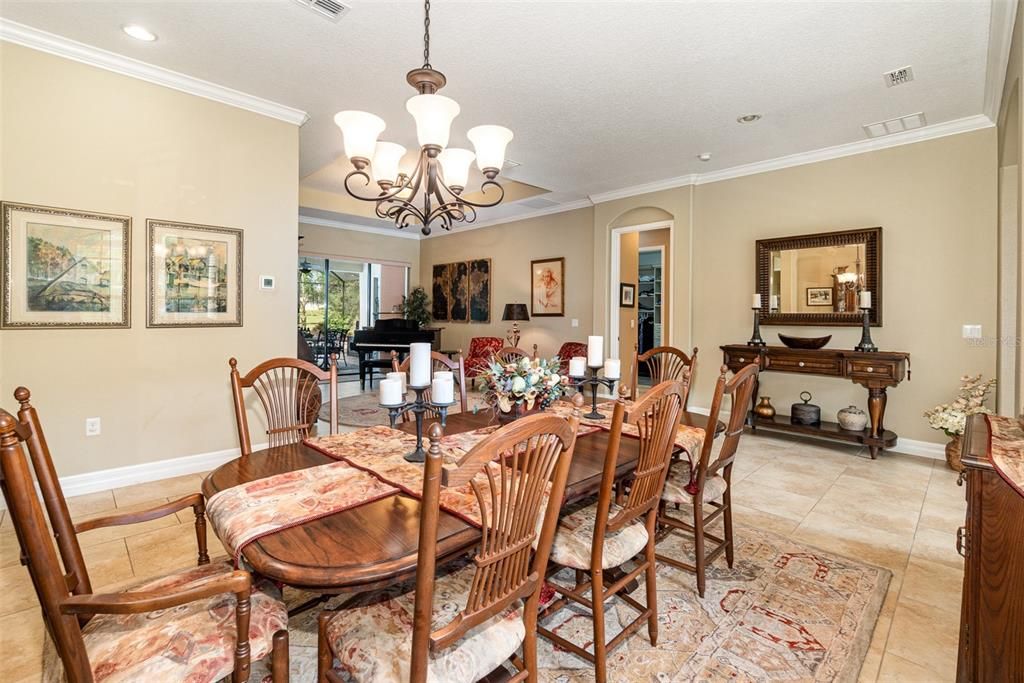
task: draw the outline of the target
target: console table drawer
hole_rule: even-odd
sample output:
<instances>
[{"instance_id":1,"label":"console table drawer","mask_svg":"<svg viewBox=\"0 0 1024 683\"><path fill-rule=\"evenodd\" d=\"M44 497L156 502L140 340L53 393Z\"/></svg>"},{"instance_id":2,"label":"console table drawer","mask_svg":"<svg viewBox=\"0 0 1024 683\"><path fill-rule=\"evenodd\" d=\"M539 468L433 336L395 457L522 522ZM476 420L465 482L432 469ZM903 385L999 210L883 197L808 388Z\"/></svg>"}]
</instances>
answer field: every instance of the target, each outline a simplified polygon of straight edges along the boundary
<instances>
[{"instance_id":1,"label":"console table drawer","mask_svg":"<svg viewBox=\"0 0 1024 683\"><path fill-rule=\"evenodd\" d=\"M841 376L842 372L841 362L838 358L820 357L811 357L768 355L765 360L765 368L777 371L810 373L815 374Z\"/></svg>"},{"instance_id":2,"label":"console table drawer","mask_svg":"<svg viewBox=\"0 0 1024 683\"><path fill-rule=\"evenodd\" d=\"M847 361L847 375L856 378L879 378L887 380L892 380L896 377L897 365L894 363L884 361L856 360L851 359Z\"/></svg>"},{"instance_id":3,"label":"console table drawer","mask_svg":"<svg viewBox=\"0 0 1024 683\"><path fill-rule=\"evenodd\" d=\"M729 368L735 372L752 363L756 364L760 364L760 352L755 348L748 352L742 351L727 351L725 355L725 363Z\"/></svg>"}]
</instances>

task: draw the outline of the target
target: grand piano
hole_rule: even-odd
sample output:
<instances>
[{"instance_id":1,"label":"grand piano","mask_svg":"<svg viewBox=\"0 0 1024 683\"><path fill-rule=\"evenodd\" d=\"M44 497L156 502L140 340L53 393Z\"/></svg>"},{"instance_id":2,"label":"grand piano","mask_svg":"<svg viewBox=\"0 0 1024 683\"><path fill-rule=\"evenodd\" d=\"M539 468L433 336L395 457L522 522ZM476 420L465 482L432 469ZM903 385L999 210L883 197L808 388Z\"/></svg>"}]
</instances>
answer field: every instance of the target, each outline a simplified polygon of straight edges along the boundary
<instances>
[{"instance_id":1,"label":"grand piano","mask_svg":"<svg viewBox=\"0 0 1024 683\"><path fill-rule=\"evenodd\" d=\"M433 350L438 351L441 347L441 328L420 328L416 321L398 318L381 318L370 328L356 330L350 341L350 350L356 352L359 358L359 371L361 390L365 390L367 370L371 372L371 386L373 369L387 370L390 366L390 352L395 351L401 356L408 354L410 343L423 342L430 343ZM373 353L377 351L377 358L373 358Z\"/></svg>"}]
</instances>

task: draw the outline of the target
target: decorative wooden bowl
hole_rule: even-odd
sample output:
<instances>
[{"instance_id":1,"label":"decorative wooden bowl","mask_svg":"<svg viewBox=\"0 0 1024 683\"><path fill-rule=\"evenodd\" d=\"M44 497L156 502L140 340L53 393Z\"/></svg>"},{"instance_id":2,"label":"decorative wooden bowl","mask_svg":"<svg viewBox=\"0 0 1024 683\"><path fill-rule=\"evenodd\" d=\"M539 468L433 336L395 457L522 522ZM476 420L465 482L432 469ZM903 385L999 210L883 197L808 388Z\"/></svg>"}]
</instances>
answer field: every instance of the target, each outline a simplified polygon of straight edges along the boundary
<instances>
[{"instance_id":1,"label":"decorative wooden bowl","mask_svg":"<svg viewBox=\"0 0 1024 683\"><path fill-rule=\"evenodd\" d=\"M795 349L819 349L824 347L831 339L832 335L821 337L805 338L807 337L796 337L778 333L779 338L785 346Z\"/></svg>"}]
</instances>

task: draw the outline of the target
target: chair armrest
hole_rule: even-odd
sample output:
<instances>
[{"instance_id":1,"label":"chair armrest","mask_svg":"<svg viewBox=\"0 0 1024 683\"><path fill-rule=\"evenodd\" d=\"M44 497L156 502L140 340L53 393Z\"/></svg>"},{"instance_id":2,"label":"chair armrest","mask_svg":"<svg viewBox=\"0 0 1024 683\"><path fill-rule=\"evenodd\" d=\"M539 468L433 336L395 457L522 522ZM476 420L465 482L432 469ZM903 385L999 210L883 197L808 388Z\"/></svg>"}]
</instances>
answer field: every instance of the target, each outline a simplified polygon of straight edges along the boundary
<instances>
[{"instance_id":1,"label":"chair armrest","mask_svg":"<svg viewBox=\"0 0 1024 683\"><path fill-rule=\"evenodd\" d=\"M199 506L200 512L205 512L205 499L202 493L195 493L173 501L151 508L139 511L121 513L85 520L74 525L75 534L98 528L139 523L163 517L186 508Z\"/></svg>"},{"instance_id":2,"label":"chair armrest","mask_svg":"<svg viewBox=\"0 0 1024 683\"><path fill-rule=\"evenodd\" d=\"M71 596L62 601L60 607L64 614L130 614L146 612L178 606L204 598L224 593L248 594L252 583L251 576L247 571L237 570L212 579L205 579L178 588L171 592L161 591L146 591L103 594L88 594Z\"/></svg>"}]
</instances>

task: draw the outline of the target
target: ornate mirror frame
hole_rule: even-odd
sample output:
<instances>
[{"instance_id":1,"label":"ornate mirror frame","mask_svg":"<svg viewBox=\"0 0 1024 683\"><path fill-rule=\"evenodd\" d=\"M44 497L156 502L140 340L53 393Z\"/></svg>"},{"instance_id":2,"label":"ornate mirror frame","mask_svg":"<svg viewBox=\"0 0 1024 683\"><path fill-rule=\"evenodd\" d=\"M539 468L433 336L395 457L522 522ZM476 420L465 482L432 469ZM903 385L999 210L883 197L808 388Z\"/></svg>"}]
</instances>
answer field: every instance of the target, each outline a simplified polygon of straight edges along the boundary
<instances>
[{"instance_id":1,"label":"ornate mirror frame","mask_svg":"<svg viewBox=\"0 0 1024 683\"><path fill-rule=\"evenodd\" d=\"M866 289L872 293L872 307L869 316L871 326L882 326L882 227L860 229L802 235L790 237L756 240L756 290L761 296L762 307L760 317L761 325L848 326L858 326L862 325L861 316L836 313L782 313L770 311L771 252L778 251L865 243L864 273Z\"/></svg>"}]
</instances>

